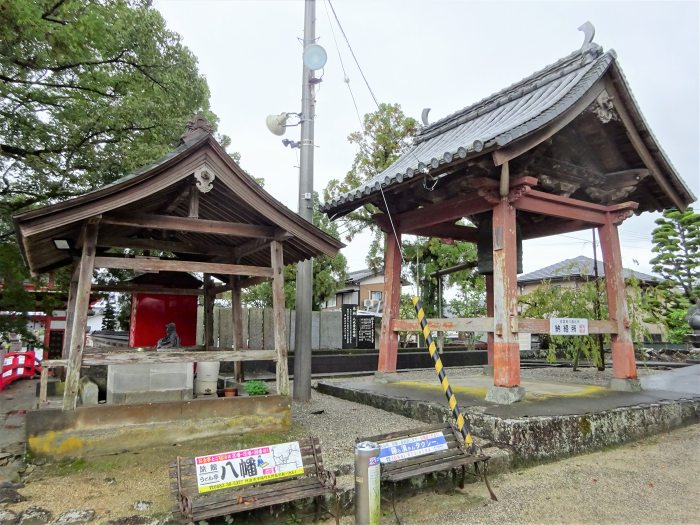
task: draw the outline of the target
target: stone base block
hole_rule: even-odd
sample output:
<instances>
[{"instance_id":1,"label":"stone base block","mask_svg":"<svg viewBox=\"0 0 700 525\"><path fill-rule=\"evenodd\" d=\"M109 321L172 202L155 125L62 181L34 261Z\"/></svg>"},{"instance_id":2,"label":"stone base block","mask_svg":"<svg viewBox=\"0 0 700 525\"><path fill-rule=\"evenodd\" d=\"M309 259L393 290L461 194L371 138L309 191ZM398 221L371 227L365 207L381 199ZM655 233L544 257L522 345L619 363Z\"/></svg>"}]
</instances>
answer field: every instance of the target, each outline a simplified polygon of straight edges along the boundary
<instances>
[{"instance_id":1,"label":"stone base block","mask_svg":"<svg viewBox=\"0 0 700 525\"><path fill-rule=\"evenodd\" d=\"M610 388L611 390L627 392L638 392L642 390L640 381L637 379L629 379L613 378L610 382Z\"/></svg>"},{"instance_id":2,"label":"stone base block","mask_svg":"<svg viewBox=\"0 0 700 525\"><path fill-rule=\"evenodd\" d=\"M394 382L399 380L399 376L396 372L390 373L375 371L374 374L375 381L382 383L389 383Z\"/></svg>"},{"instance_id":3,"label":"stone base block","mask_svg":"<svg viewBox=\"0 0 700 525\"><path fill-rule=\"evenodd\" d=\"M491 402L499 404L512 404L522 400L525 396L525 389L521 387L505 387L491 386L488 391L485 400Z\"/></svg>"}]
</instances>

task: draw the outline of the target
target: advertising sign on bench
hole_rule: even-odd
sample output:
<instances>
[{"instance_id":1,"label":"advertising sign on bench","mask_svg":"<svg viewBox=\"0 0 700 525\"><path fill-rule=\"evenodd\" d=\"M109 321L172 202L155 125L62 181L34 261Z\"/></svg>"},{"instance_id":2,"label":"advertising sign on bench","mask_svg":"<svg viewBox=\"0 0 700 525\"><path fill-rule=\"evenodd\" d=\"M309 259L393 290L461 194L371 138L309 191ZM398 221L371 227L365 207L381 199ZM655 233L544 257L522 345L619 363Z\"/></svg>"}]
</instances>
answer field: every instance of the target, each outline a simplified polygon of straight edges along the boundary
<instances>
[{"instance_id":1,"label":"advertising sign on bench","mask_svg":"<svg viewBox=\"0 0 700 525\"><path fill-rule=\"evenodd\" d=\"M380 463L389 463L428 454L439 451L448 449L445 437L442 432L438 431L425 434L386 442L380 444L381 449L379 457Z\"/></svg>"},{"instance_id":2,"label":"advertising sign on bench","mask_svg":"<svg viewBox=\"0 0 700 525\"><path fill-rule=\"evenodd\" d=\"M197 486L200 493L288 477L302 475L304 470L300 447L298 442L284 443L235 451L212 455L195 457L195 464L197 471Z\"/></svg>"}]
</instances>

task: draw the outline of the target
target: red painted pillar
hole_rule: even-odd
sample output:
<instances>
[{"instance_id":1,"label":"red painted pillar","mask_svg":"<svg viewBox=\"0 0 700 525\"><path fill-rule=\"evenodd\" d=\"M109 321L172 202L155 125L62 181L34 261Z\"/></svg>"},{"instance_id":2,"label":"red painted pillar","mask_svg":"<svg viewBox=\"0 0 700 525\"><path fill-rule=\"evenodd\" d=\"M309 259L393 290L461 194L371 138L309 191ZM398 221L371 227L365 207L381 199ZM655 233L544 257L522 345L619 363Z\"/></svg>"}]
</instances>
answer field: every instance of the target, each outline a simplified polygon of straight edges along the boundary
<instances>
[{"instance_id":1,"label":"red painted pillar","mask_svg":"<svg viewBox=\"0 0 700 525\"><path fill-rule=\"evenodd\" d=\"M494 386L507 388L520 386L520 355L517 334L512 332L512 321L517 315L517 273L516 236L516 210L509 204L507 199L503 199L493 210L493 286L494 308L494 349L493 353L494 379Z\"/></svg>"},{"instance_id":2,"label":"red painted pillar","mask_svg":"<svg viewBox=\"0 0 700 525\"><path fill-rule=\"evenodd\" d=\"M609 313L609 317L617 324L617 334L612 334L612 355L613 377L617 379L637 379L637 374L633 343L631 335L629 317L626 299L626 293L621 256L618 228L616 224L610 222L598 228L603 256Z\"/></svg>"},{"instance_id":3,"label":"red painted pillar","mask_svg":"<svg viewBox=\"0 0 700 525\"><path fill-rule=\"evenodd\" d=\"M384 304L381 326L379 350L378 371L385 373L392 373L396 371L398 344L398 333L391 330L391 320L399 318L399 314L401 283L401 266L402 260L399 245L401 238L400 233L397 233L398 239L391 233L386 233L385 239L384 290L383 294Z\"/></svg>"},{"instance_id":4,"label":"red painted pillar","mask_svg":"<svg viewBox=\"0 0 700 525\"><path fill-rule=\"evenodd\" d=\"M486 303L487 317L494 317L494 285L493 274L485 274L486 294ZM493 366L494 350L494 332L487 332L487 365Z\"/></svg>"}]
</instances>

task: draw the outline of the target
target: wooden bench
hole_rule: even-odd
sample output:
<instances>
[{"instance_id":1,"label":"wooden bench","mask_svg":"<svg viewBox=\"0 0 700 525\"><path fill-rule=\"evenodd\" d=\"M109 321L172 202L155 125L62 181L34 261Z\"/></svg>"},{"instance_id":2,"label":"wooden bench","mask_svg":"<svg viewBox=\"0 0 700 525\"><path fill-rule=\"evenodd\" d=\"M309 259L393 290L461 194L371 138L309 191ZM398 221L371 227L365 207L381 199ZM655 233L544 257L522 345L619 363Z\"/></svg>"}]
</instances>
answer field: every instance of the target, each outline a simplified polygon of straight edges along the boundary
<instances>
[{"instance_id":1,"label":"wooden bench","mask_svg":"<svg viewBox=\"0 0 700 525\"><path fill-rule=\"evenodd\" d=\"M303 464L303 474L247 484L205 492L199 492L195 458L178 458L170 464L170 485L174 503L172 510L175 515L179 515L191 523L212 518L290 502L308 498L316 498L316 513L320 510L320 496L336 493L334 473L324 469L319 438L309 438L298 440Z\"/></svg>"},{"instance_id":2,"label":"wooden bench","mask_svg":"<svg viewBox=\"0 0 700 525\"><path fill-rule=\"evenodd\" d=\"M459 488L463 488L466 471L466 466L474 464L476 469L481 465L481 474L493 499L496 499L486 479L486 468L489 457L479 452L475 454L468 452L461 435L454 426L448 422L409 430L389 433L355 440L376 442L384 449L381 456L387 454L393 445L396 454L386 459L380 457L381 463L381 480L394 483L417 476L454 469L462 469L462 475ZM441 450L425 453L431 446ZM405 449L398 442L406 440ZM426 439L425 436L434 436Z\"/></svg>"}]
</instances>

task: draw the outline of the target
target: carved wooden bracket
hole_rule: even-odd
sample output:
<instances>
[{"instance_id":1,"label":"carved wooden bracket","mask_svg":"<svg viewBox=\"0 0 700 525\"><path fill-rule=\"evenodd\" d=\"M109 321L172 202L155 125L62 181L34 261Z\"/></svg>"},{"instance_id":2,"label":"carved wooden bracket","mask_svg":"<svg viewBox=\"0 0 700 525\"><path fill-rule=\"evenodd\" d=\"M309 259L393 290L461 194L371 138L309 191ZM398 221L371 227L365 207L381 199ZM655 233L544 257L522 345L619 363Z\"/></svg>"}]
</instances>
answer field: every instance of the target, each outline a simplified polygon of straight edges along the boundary
<instances>
[{"instance_id":1,"label":"carved wooden bracket","mask_svg":"<svg viewBox=\"0 0 700 525\"><path fill-rule=\"evenodd\" d=\"M512 203L518 200L525 194L532 190L531 186L527 185L521 185L512 188L508 194L508 203Z\"/></svg>"},{"instance_id":2,"label":"carved wooden bracket","mask_svg":"<svg viewBox=\"0 0 700 525\"><path fill-rule=\"evenodd\" d=\"M601 122L605 124L610 122L619 120L619 117L615 108L613 99L604 89L589 108L590 111L596 115Z\"/></svg>"},{"instance_id":3,"label":"carved wooden bracket","mask_svg":"<svg viewBox=\"0 0 700 525\"><path fill-rule=\"evenodd\" d=\"M633 216L634 214L633 210L624 210L613 214L612 222L616 225L619 225L627 219Z\"/></svg>"},{"instance_id":4,"label":"carved wooden bracket","mask_svg":"<svg viewBox=\"0 0 700 525\"><path fill-rule=\"evenodd\" d=\"M207 193L211 190L213 186L213 182L216 178L214 172L205 164L195 170L194 175L196 182L196 186L198 190L202 193Z\"/></svg>"}]
</instances>

